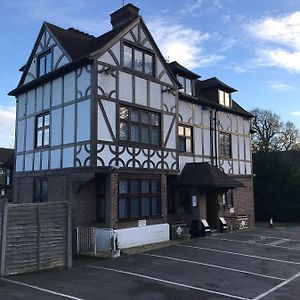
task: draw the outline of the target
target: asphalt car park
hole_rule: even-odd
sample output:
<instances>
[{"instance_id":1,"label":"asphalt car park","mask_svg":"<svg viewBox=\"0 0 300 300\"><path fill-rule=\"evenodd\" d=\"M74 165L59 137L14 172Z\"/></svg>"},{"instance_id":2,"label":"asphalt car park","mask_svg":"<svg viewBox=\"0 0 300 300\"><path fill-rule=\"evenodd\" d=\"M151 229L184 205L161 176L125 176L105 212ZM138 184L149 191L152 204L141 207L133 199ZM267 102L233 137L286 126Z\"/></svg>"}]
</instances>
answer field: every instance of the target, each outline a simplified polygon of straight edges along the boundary
<instances>
[{"instance_id":1,"label":"asphalt car park","mask_svg":"<svg viewBox=\"0 0 300 300\"><path fill-rule=\"evenodd\" d=\"M125 256L115 259L84 259L76 260L72 269L6 277L0 280L0 299L10 300L15 299L70 299L79 300L120 299L245 299L257 300L262 299L299 299L300 291L300 227L292 227L241 231L237 231L229 233L215 234L211 236L182 242L174 245L129 256Z\"/></svg>"}]
</instances>

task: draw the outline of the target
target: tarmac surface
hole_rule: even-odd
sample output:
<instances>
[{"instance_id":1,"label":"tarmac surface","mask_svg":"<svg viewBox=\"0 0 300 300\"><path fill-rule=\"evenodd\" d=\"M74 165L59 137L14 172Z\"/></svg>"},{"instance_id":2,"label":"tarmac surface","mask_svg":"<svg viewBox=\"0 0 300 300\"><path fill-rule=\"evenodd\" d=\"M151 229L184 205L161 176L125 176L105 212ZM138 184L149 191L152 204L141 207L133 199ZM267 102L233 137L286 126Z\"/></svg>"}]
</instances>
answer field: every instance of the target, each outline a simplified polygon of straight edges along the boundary
<instances>
[{"instance_id":1,"label":"tarmac surface","mask_svg":"<svg viewBox=\"0 0 300 300\"><path fill-rule=\"evenodd\" d=\"M217 234L208 237L191 240L167 247L115 259L78 259L74 261L74 267L70 270L62 270L6 277L0 279L0 300L6 300L26 299L31 300L73 299L78 300L119 299L167 299L208 299L212 300L223 299L279 300L300 299L300 227L278 228L270 229L260 229Z\"/></svg>"}]
</instances>

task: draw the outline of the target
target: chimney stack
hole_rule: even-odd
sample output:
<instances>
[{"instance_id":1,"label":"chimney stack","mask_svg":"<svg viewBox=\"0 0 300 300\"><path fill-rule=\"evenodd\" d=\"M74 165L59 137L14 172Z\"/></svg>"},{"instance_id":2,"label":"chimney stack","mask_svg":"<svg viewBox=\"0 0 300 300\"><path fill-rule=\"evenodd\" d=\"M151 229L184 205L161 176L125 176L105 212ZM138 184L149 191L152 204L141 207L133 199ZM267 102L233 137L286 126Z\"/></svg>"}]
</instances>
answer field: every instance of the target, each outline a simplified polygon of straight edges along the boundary
<instances>
[{"instance_id":1,"label":"chimney stack","mask_svg":"<svg viewBox=\"0 0 300 300\"><path fill-rule=\"evenodd\" d=\"M112 27L115 29L121 26L134 20L139 17L139 8L138 8L130 3L128 4L116 11L111 14L110 13Z\"/></svg>"}]
</instances>

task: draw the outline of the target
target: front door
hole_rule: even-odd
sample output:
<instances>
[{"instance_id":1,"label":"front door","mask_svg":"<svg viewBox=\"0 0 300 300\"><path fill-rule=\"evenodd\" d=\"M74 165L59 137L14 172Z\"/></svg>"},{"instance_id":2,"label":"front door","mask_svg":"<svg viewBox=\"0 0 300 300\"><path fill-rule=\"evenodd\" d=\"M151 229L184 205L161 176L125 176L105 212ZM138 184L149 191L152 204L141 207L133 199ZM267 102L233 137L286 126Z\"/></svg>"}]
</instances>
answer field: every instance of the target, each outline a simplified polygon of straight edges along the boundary
<instances>
[{"instance_id":1,"label":"front door","mask_svg":"<svg viewBox=\"0 0 300 300\"><path fill-rule=\"evenodd\" d=\"M218 208L217 193L213 192L211 192L206 194L206 198L207 216L207 221L211 228L217 228L218 226Z\"/></svg>"}]
</instances>

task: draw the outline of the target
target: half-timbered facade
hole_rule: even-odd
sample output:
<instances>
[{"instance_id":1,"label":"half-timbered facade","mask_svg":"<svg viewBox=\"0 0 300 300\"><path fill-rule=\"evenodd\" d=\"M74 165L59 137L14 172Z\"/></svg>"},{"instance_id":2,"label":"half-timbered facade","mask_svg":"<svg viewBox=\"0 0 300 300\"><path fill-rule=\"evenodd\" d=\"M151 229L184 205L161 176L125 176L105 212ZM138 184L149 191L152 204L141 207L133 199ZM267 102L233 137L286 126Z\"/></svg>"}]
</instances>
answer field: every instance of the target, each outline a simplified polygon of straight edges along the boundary
<instances>
[{"instance_id":1,"label":"half-timbered facade","mask_svg":"<svg viewBox=\"0 0 300 300\"><path fill-rule=\"evenodd\" d=\"M129 4L111 14L112 30L98 37L92 36L72 28L64 29L45 22L42 27L27 63L21 68L22 74L19 86L9 93L17 98L15 180L14 202L21 202L68 200L73 206L74 226L82 225L115 228L137 227L144 220L142 225L163 224L181 221L188 223L195 218L207 218L208 212L216 224L218 215L248 215L253 221L253 203L250 142L250 115L234 102L230 94L235 90L216 79L200 80L198 75L175 63L167 64L139 13L139 9ZM199 163L200 169L207 163L224 171L230 183L223 187L213 182L211 186L190 185L180 181L180 172L191 163ZM221 202L228 196L234 189L230 204ZM235 179L243 183L241 188Z\"/></svg>"}]
</instances>

